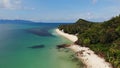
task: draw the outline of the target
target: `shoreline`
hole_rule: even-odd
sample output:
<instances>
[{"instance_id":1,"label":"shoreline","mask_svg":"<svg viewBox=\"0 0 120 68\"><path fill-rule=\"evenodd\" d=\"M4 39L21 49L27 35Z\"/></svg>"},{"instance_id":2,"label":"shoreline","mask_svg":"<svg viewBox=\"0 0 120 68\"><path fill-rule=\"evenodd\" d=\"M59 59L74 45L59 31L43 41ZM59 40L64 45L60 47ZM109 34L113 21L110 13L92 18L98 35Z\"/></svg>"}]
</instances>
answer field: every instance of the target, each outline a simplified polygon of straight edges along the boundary
<instances>
[{"instance_id":1,"label":"shoreline","mask_svg":"<svg viewBox=\"0 0 120 68\"><path fill-rule=\"evenodd\" d=\"M55 30L59 35L63 36L73 42L77 41L78 40L77 36L70 34L65 33L59 30L60 29L55 29Z\"/></svg>"},{"instance_id":2,"label":"shoreline","mask_svg":"<svg viewBox=\"0 0 120 68\"><path fill-rule=\"evenodd\" d=\"M86 67L87 68L112 68L111 64L107 62L105 62L105 59L100 57L93 52L93 51L86 47L82 47L79 45L71 44L71 46L67 47L70 49L74 51L76 55L76 56L79 60L83 62L84 65L85 63ZM56 32L60 35L68 39L73 42L74 42L78 40L77 36L66 33L65 33L62 31L58 29L55 29Z\"/></svg>"}]
</instances>

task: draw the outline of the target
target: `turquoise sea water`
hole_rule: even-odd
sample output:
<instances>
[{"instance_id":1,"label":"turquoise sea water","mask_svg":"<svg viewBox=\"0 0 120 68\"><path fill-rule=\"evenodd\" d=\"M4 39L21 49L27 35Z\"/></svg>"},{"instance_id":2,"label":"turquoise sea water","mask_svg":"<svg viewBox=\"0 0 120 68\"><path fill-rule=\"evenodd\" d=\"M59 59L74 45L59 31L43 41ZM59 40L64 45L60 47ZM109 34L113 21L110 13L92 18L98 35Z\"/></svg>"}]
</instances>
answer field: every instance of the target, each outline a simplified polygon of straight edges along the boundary
<instances>
[{"instance_id":1,"label":"turquoise sea water","mask_svg":"<svg viewBox=\"0 0 120 68\"><path fill-rule=\"evenodd\" d=\"M58 35L54 30L58 25L59 24L0 24L0 68L82 68L82 63L80 66L80 62L76 61L73 61L72 56L71 58L72 52L67 52L65 51L69 51L65 49L61 50L56 49L56 45L63 44L67 43L68 44L72 43L68 40ZM42 45L45 47L41 48L31 48L29 47L36 46L40 46L38 45Z\"/></svg>"}]
</instances>

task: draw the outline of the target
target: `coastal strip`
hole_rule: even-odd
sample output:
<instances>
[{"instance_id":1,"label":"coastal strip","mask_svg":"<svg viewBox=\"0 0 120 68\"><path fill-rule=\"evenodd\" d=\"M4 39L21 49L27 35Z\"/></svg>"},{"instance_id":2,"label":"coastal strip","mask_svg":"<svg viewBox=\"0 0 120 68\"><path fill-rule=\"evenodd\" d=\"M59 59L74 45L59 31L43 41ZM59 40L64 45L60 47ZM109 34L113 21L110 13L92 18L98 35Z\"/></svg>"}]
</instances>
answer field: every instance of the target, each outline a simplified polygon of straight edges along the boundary
<instances>
[{"instance_id":1,"label":"coastal strip","mask_svg":"<svg viewBox=\"0 0 120 68\"><path fill-rule=\"evenodd\" d=\"M69 48L75 52L76 53L76 57L86 65L86 68L112 68L111 64L107 62L105 62L105 59L100 57L93 52L93 51L86 47L81 47L80 45L72 44L70 44L72 45L67 48ZM60 35L68 39L73 42L74 42L78 40L77 36L66 33L65 33L62 31L58 29L54 30Z\"/></svg>"},{"instance_id":2,"label":"coastal strip","mask_svg":"<svg viewBox=\"0 0 120 68\"><path fill-rule=\"evenodd\" d=\"M59 35L63 36L73 42L77 41L78 40L77 36L71 34L63 33L65 32L58 30L60 29L56 29L56 31Z\"/></svg>"}]
</instances>

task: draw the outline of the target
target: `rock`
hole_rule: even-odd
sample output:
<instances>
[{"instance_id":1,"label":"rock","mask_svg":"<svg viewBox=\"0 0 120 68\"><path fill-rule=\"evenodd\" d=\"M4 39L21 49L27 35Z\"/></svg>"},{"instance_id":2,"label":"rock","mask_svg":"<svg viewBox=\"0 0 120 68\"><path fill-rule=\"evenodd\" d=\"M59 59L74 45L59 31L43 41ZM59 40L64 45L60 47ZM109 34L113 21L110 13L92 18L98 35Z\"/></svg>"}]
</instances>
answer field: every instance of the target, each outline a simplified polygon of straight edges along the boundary
<instances>
[{"instance_id":1,"label":"rock","mask_svg":"<svg viewBox=\"0 0 120 68\"><path fill-rule=\"evenodd\" d=\"M38 45L29 47L28 48L36 49L40 48L44 48L46 46L44 45Z\"/></svg>"},{"instance_id":2,"label":"rock","mask_svg":"<svg viewBox=\"0 0 120 68\"><path fill-rule=\"evenodd\" d=\"M61 45L57 45L57 49L69 47L71 45L63 44Z\"/></svg>"}]
</instances>

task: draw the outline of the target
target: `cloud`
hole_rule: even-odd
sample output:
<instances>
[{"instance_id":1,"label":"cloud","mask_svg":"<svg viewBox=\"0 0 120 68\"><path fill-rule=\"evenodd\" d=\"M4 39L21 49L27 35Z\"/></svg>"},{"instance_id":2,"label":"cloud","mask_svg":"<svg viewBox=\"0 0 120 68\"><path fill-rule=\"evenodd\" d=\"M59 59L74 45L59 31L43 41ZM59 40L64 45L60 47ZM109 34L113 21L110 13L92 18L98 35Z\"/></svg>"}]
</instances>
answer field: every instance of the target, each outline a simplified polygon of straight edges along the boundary
<instances>
[{"instance_id":1,"label":"cloud","mask_svg":"<svg viewBox=\"0 0 120 68\"><path fill-rule=\"evenodd\" d=\"M0 8L7 9L18 9L22 8L21 3L21 1L19 0L0 0Z\"/></svg>"},{"instance_id":2,"label":"cloud","mask_svg":"<svg viewBox=\"0 0 120 68\"><path fill-rule=\"evenodd\" d=\"M4 9L15 10L21 10L19 9L26 10L26 9L29 10L33 10L35 8L29 8L22 5L22 1L20 0L0 0L0 8Z\"/></svg>"},{"instance_id":3,"label":"cloud","mask_svg":"<svg viewBox=\"0 0 120 68\"><path fill-rule=\"evenodd\" d=\"M87 13L87 18L89 19L93 18L93 14L90 12Z\"/></svg>"},{"instance_id":4,"label":"cloud","mask_svg":"<svg viewBox=\"0 0 120 68\"><path fill-rule=\"evenodd\" d=\"M97 3L98 0L92 0L93 5L94 4Z\"/></svg>"}]
</instances>

